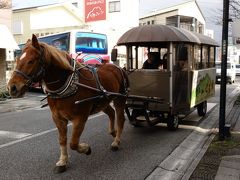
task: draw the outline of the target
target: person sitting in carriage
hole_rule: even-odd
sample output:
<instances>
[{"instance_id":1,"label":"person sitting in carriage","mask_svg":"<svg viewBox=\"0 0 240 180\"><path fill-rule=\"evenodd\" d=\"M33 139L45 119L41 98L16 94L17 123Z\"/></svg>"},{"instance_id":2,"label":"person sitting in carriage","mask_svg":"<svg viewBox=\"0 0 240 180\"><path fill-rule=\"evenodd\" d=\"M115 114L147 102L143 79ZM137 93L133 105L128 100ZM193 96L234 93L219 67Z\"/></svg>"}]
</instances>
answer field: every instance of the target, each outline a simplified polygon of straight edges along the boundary
<instances>
[{"instance_id":1,"label":"person sitting in carriage","mask_svg":"<svg viewBox=\"0 0 240 180\"><path fill-rule=\"evenodd\" d=\"M148 54L148 58L143 64L142 70L143 69L158 69L161 64L160 57L159 58L159 53L157 52L149 52Z\"/></svg>"}]
</instances>

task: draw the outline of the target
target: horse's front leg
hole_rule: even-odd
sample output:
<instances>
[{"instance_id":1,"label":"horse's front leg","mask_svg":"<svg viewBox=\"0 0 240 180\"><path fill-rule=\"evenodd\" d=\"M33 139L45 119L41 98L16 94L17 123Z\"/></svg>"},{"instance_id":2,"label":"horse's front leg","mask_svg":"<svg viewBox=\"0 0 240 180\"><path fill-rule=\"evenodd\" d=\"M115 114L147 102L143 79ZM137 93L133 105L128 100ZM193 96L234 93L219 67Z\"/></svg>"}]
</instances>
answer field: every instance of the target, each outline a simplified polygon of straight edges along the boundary
<instances>
[{"instance_id":1,"label":"horse's front leg","mask_svg":"<svg viewBox=\"0 0 240 180\"><path fill-rule=\"evenodd\" d=\"M91 153L91 149L89 145L85 143L80 143L79 145L79 140L85 126L85 125L87 118L88 117L83 118L85 117L81 117L77 118L72 121L73 127L73 131L71 140L70 147L72 150L76 150L79 153L83 153L87 155L90 155Z\"/></svg>"},{"instance_id":2,"label":"horse's front leg","mask_svg":"<svg viewBox=\"0 0 240 180\"><path fill-rule=\"evenodd\" d=\"M54 173L61 173L65 171L66 171L66 167L68 159L67 146L67 126L68 122L67 120L60 117L57 117L53 115L53 119L55 123L59 133L59 137L60 151L60 157L54 169Z\"/></svg>"}]
</instances>

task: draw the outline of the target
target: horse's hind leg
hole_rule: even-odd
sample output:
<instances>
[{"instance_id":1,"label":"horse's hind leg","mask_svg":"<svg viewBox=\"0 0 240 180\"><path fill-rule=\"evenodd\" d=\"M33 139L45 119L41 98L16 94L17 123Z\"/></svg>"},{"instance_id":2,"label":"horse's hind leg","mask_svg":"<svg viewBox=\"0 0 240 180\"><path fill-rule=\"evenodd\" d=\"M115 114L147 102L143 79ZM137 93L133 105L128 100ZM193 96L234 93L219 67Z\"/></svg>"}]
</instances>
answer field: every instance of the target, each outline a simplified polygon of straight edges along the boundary
<instances>
[{"instance_id":1,"label":"horse's hind leg","mask_svg":"<svg viewBox=\"0 0 240 180\"><path fill-rule=\"evenodd\" d=\"M87 118L80 117L78 118L77 118L72 121L73 125L73 131L71 140L70 147L72 150L76 150L77 152L87 154L85 155L90 155L91 153L91 149L89 145L85 143L83 143L79 144L79 140L85 126L85 125Z\"/></svg>"},{"instance_id":2,"label":"horse's hind leg","mask_svg":"<svg viewBox=\"0 0 240 180\"><path fill-rule=\"evenodd\" d=\"M125 98L118 98L114 100L114 105L116 110L117 122L117 130L116 137L114 139L113 143L111 145L111 149L115 151L116 150L118 150L120 142L120 140L122 132L124 125L125 119L124 114L124 110L126 101Z\"/></svg>"},{"instance_id":3,"label":"horse's hind leg","mask_svg":"<svg viewBox=\"0 0 240 180\"><path fill-rule=\"evenodd\" d=\"M110 134L114 137L116 136L115 123L115 111L109 104L103 111L104 113L108 115L109 119L109 134Z\"/></svg>"},{"instance_id":4,"label":"horse's hind leg","mask_svg":"<svg viewBox=\"0 0 240 180\"><path fill-rule=\"evenodd\" d=\"M65 172L68 159L67 146L67 127L68 121L60 117L58 117L52 116L57 128L58 128L59 135L60 153L60 157L57 163L56 162L56 167L54 169L54 173L60 173Z\"/></svg>"}]
</instances>

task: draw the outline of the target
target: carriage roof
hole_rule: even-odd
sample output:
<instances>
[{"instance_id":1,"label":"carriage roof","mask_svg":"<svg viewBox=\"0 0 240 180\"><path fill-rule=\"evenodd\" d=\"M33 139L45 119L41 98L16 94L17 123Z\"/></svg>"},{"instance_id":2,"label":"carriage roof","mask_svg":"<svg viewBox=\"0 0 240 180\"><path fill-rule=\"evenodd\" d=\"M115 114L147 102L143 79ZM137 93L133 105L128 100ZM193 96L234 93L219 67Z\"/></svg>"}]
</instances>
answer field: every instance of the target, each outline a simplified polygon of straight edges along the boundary
<instances>
[{"instance_id":1,"label":"carriage roof","mask_svg":"<svg viewBox=\"0 0 240 180\"><path fill-rule=\"evenodd\" d=\"M141 26L135 27L129 30L122 35L119 39L117 43L117 45L132 45L143 46L161 43L174 42L191 43L203 45L219 46L217 42L211 38L207 36L197 33L193 32L183 29L165 25L149 25L145 26Z\"/></svg>"}]
</instances>

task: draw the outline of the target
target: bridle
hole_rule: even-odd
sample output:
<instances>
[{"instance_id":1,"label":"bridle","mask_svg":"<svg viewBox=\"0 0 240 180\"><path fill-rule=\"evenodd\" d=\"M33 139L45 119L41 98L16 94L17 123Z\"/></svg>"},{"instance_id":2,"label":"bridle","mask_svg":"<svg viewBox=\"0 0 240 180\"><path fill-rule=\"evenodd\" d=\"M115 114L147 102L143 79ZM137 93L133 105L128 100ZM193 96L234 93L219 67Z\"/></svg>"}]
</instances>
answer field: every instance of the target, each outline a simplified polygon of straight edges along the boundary
<instances>
[{"instance_id":1,"label":"bridle","mask_svg":"<svg viewBox=\"0 0 240 180\"><path fill-rule=\"evenodd\" d=\"M45 66L43 56L44 58L43 53L43 48L40 48L40 54L39 63L39 67L37 71L32 75L28 75L22 71L17 69L14 70L15 73L20 75L28 81L25 84L26 87L28 87L34 82L39 82L36 80L40 78L38 77L44 77L45 73Z\"/></svg>"}]
</instances>

